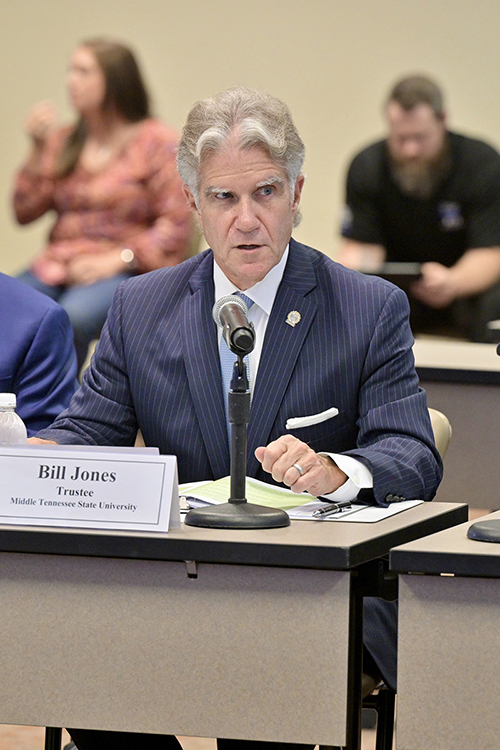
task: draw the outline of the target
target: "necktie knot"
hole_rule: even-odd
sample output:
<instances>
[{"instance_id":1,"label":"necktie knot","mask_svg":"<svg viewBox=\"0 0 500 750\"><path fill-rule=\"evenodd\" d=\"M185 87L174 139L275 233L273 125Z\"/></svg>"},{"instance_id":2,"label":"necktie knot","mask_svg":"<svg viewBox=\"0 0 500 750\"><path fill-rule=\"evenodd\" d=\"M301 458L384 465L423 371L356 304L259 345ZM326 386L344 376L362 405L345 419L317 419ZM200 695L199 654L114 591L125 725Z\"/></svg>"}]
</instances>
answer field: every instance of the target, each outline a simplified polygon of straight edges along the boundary
<instances>
[{"instance_id":1,"label":"necktie knot","mask_svg":"<svg viewBox=\"0 0 500 750\"><path fill-rule=\"evenodd\" d=\"M242 292L241 291L237 291L236 293L235 291L235 296L237 296L244 301L246 305L248 310L253 306L254 302L246 295Z\"/></svg>"}]
</instances>

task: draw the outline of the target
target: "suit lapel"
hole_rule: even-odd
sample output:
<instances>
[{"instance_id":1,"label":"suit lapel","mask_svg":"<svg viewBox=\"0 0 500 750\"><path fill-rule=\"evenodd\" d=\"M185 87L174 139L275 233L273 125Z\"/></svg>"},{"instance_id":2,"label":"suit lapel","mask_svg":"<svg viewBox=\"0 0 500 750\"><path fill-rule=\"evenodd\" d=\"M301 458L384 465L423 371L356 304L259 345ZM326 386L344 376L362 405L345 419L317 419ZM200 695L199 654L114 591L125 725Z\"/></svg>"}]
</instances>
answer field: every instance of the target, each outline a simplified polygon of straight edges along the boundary
<instances>
[{"instance_id":1,"label":"suit lapel","mask_svg":"<svg viewBox=\"0 0 500 750\"><path fill-rule=\"evenodd\" d=\"M192 275L190 282L192 294L184 300L182 312L182 337L187 378L202 435L213 473L216 478L228 475L230 470L228 441L222 390L216 325L212 317L214 298L212 263L212 254L208 253Z\"/></svg>"},{"instance_id":2,"label":"suit lapel","mask_svg":"<svg viewBox=\"0 0 500 750\"><path fill-rule=\"evenodd\" d=\"M277 293L267 328L261 355L258 374L253 395L248 434L248 475L255 476L260 465L254 457L255 448L269 442L269 437L293 371L318 309L317 302L310 299L307 294L316 286L316 276L310 257L291 239L289 257L283 278ZM212 254L208 253L192 275L190 285L192 293L182 304L182 338L188 383L214 477L228 476L230 470L229 452L221 380L216 325L212 318L214 295L212 261ZM294 327L286 323L289 313L294 311L300 313L300 320ZM193 321L199 322L198 326L193 326Z\"/></svg>"},{"instance_id":3,"label":"suit lapel","mask_svg":"<svg viewBox=\"0 0 500 750\"><path fill-rule=\"evenodd\" d=\"M292 240L290 244L290 252L284 276L277 293L265 335L253 397L248 432L248 475L255 476L260 465L254 456L255 447L268 444L271 431L298 358L317 312L318 307L317 302L310 299L307 295L316 285L316 276L310 258L304 254L299 245ZM300 316L300 321L293 326L286 323L290 312L297 312Z\"/></svg>"}]
</instances>

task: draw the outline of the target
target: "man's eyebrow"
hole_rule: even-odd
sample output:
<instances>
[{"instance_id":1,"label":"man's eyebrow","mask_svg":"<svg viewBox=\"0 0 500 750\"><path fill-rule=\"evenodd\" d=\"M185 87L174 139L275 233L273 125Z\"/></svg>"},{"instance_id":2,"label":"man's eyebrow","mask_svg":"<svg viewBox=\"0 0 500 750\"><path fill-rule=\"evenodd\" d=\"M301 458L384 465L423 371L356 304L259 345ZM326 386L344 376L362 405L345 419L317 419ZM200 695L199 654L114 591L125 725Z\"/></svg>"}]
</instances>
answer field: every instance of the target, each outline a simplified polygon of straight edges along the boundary
<instances>
[{"instance_id":1,"label":"man's eyebrow","mask_svg":"<svg viewBox=\"0 0 500 750\"><path fill-rule=\"evenodd\" d=\"M284 184L284 179L277 175L274 175L258 183L257 182L256 188L259 188L278 183L279 184Z\"/></svg>"},{"instance_id":2,"label":"man's eyebrow","mask_svg":"<svg viewBox=\"0 0 500 750\"><path fill-rule=\"evenodd\" d=\"M205 197L209 197L220 193L229 193L230 191L226 188L219 187L213 186L209 186L211 187L206 188L204 192Z\"/></svg>"},{"instance_id":3,"label":"man's eyebrow","mask_svg":"<svg viewBox=\"0 0 500 750\"><path fill-rule=\"evenodd\" d=\"M282 185L285 184L285 180L281 177L277 175L272 175L264 180L263 180L256 184L256 190L266 186L274 184L278 184ZM228 188L213 186L208 186L204 191L204 196L208 198L214 195L222 193L232 193Z\"/></svg>"}]
</instances>

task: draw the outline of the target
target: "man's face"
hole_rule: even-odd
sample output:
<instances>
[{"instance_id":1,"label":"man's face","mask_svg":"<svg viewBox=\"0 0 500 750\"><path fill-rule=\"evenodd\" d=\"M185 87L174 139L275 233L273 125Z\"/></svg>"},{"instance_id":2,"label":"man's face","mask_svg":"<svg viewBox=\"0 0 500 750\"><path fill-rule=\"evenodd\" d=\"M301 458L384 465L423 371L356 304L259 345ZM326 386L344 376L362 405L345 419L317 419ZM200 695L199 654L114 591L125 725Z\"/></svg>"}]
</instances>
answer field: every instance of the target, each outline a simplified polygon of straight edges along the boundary
<instances>
[{"instance_id":1,"label":"man's face","mask_svg":"<svg viewBox=\"0 0 500 750\"><path fill-rule=\"evenodd\" d=\"M198 208L189 189L184 187L191 207L197 217L206 239L213 251L215 260L226 275L242 292L263 279L282 257L290 238L304 180L302 175L297 179L293 197L291 193L288 178L284 168L272 160L265 150L258 147L243 151L234 144L229 144L223 151L210 154L203 158L200 173L200 184Z\"/></svg>"},{"instance_id":2,"label":"man's face","mask_svg":"<svg viewBox=\"0 0 500 750\"><path fill-rule=\"evenodd\" d=\"M397 102L389 102L386 113L389 127L388 140L389 151L393 160L400 165L405 166L425 167L439 158L444 146L446 127L445 118L437 118L429 104L420 103L410 110L405 110Z\"/></svg>"}]
</instances>

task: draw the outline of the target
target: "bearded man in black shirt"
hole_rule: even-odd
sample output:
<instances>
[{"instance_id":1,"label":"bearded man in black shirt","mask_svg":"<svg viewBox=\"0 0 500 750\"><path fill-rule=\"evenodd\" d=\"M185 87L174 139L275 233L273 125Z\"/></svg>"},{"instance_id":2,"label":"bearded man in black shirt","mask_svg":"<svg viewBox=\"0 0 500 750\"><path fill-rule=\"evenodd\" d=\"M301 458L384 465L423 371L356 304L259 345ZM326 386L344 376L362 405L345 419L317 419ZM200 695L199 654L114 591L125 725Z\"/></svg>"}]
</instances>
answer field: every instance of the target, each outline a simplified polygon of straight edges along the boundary
<instances>
[{"instance_id":1,"label":"bearded man in black shirt","mask_svg":"<svg viewBox=\"0 0 500 750\"><path fill-rule=\"evenodd\" d=\"M388 137L371 145L355 156L348 169L344 218L342 228L343 242L338 260L346 266L376 273L384 262L408 262L421 264L421 276L408 287L412 311L412 325L415 332L431 332L465 336L474 341L491 341L493 335L487 322L500 318L500 155L487 143L448 131L441 90L434 82L425 76L411 76L400 80L390 92L386 106Z\"/></svg>"}]
</instances>

